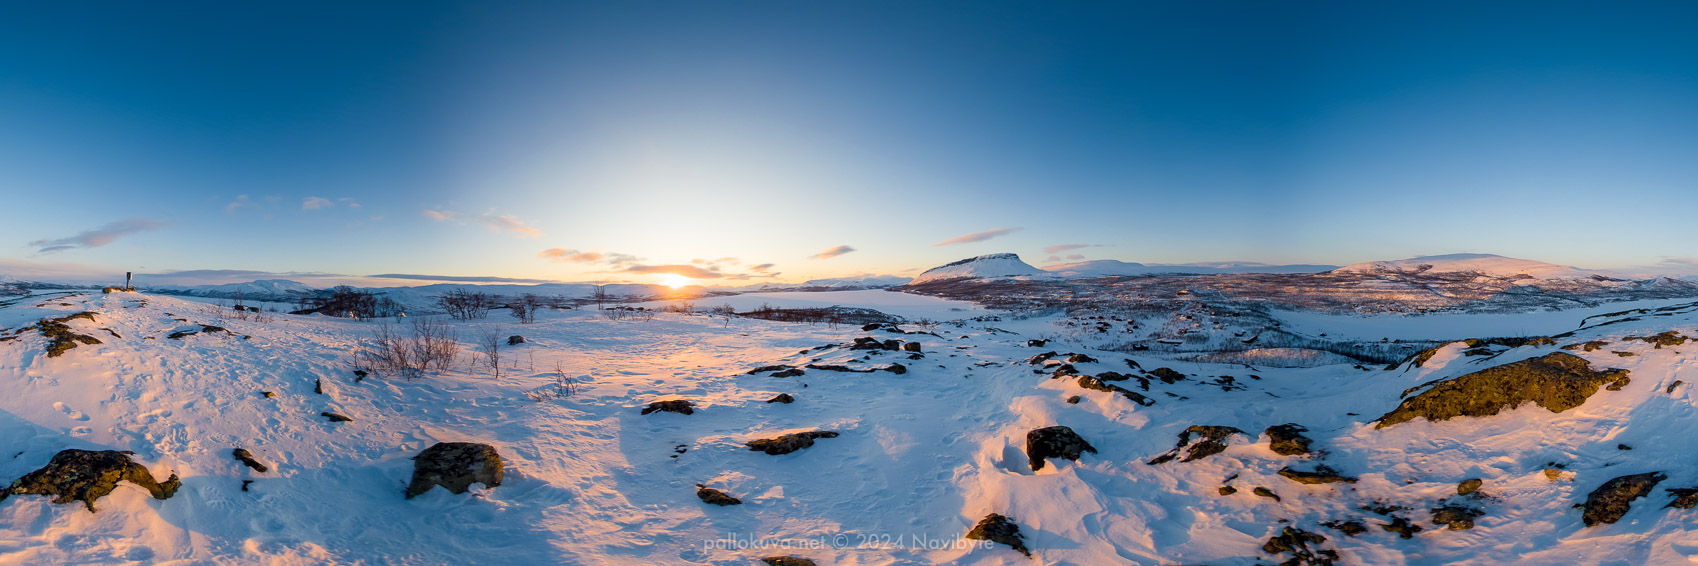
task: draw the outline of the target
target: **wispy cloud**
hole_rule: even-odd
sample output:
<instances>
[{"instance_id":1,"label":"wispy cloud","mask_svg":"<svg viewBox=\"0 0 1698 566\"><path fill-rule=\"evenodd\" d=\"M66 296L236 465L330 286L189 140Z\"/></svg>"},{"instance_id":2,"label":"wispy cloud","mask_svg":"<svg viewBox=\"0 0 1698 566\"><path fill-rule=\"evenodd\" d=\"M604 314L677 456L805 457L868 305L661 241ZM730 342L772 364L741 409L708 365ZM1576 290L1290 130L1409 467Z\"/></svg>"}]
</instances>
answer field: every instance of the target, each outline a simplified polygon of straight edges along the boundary
<instances>
[{"instance_id":1,"label":"wispy cloud","mask_svg":"<svg viewBox=\"0 0 1698 566\"><path fill-rule=\"evenodd\" d=\"M748 267L749 270L757 272L766 272L776 265L772 263L765 263L763 264L753 265Z\"/></svg>"},{"instance_id":2,"label":"wispy cloud","mask_svg":"<svg viewBox=\"0 0 1698 566\"><path fill-rule=\"evenodd\" d=\"M937 247L958 244L978 242L1002 236L1021 229L1018 227L1010 228L997 228L980 232L962 235L951 238L933 245L933 247Z\"/></svg>"},{"instance_id":3,"label":"wispy cloud","mask_svg":"<svg viewBox=\"0 0 1698 566\"><path fill-rule=\"evenodd\" d=\"M426 281L472 283L505 283L532 284L555 283L559 281L540 279L531 279L485 276L461 276L417 274L379 274L365 276L371 278L396 279Z\"/></svg>"},{"instance_id":4,"label":"wispy cloud","mask_svg":"<svg viewBox=\"0 0 1698 566\"><path fill-rule=\"evenodd\" d=\"M813 259L827 259L839 256L856 251L856 249L847 245L840 245L811 256Z\"/></svg>"},{"instance_id":5,"label":"wispy cloud","mask_svg":"<svg viewBox=\"0 0 1698 566\"><path fill-rule=\"evenodd\" d=\"M584 263L602 261L607 255L603 253L592 251L580 251L562 248L551 248L539 252L537 256L547 259L552 262L563 263Z\"/></svg>"},{"instance_id":6,"label":"wispy cloud","mask_svg":"<svg viewBox=\"0 0 1698 566\"><path fill-rule=\"evenodd\" d=\"M232 201L225 206L224 211L227 213L232 213L241 208L256 206L247 194L240 194Z\"/></svg>"},{"instance_id":7,"label":"wispy cloud","mask_svg":"<svg viewBox=\"0 0 1698 566\"><path fill-rule=\"evenodd\" d=\"M723 274L692 265L643 265L639 264L627 267L622 271L634 273L663 274L671 274L700 279L713 279L725 277Z\"/></svg>"},{"instance_id":8,"label":"wispy cloud","mask_svg":"<svg viewBox=\"0 0 1698 566\"><path fill-rule=\"evenodd\" d=\"M522 238L537 238L544 235L541 231L510 215L496 215L492 213L486 213L476 216L467 216L455 211L427 209L420 212L426 217L439 222L457 222L463 224L474 224L481 225L498 232L508 232L516 234Z\"/></svg>"},{"instance_id":9,"label":"wispy cloud","mask_svg":"<svg viewBox=\"0 0 1698 566\"><path fill-rule=\"evenodd\" d=\"M119 238L127 235L155 230L165 227L168 224L143 218L134 218L110 223L97 229L87 230L70 237L54 239L42 239L33 241L28 244L37 248L37 253L46 254L73 249L101 247L111 243Z\"/></svg>"},{"instance_id":10,"label":"wispy cloud","mask_svg":"<svg viewBox=\"0 0 1698 566\"><path fill-rule=\"evenodd\" d=\"M1063 251L1096 247L1100 247L1100 244L1065 244L1061 245L1054 245L1043 248L1043 251L1048 254L1057 254Z\"/></svg>"},{"instance_id":11,"label":"wispy cloud","mask_svg":"<svg viewBox=\"0 0 1698 566\"><path fill-rule=\"evenodd\" d=\"M301 206L301 210L305 211L325 209L333 207L335 203L328 199L314 196L304 199Z\"/></svg>"}]
</instances>

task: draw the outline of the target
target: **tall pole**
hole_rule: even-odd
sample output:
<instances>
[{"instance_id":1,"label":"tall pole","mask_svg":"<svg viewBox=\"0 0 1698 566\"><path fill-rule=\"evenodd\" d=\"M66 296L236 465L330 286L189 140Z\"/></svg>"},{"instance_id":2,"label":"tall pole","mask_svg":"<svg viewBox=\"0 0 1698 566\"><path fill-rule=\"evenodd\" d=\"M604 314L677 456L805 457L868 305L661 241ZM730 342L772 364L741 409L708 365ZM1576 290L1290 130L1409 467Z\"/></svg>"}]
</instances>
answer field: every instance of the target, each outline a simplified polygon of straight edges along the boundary
<instances>
[{"instance_id":1,"label":"tall pole","mask_svg":"<svg viewBox=\"0 0 1698 566\"><path fill-rule=\"evenodd\" d=\"M125 291L132 291L131 282L132 272L126 272L126 278Z\"/></svg>"}]
</instances>

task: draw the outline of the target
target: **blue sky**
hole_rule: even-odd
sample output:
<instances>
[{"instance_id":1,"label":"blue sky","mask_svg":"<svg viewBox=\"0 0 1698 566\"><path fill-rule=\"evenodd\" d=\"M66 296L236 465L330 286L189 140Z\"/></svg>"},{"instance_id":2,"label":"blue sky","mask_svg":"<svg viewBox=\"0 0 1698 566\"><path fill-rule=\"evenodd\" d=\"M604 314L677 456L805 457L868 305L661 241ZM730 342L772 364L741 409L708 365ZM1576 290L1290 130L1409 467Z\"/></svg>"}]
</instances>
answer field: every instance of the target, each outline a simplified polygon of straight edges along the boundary
<instances>
[{"instance_id":1,"label":"blue sky","mask_svg":"<svg viewBox=\"0 0 1698 566\"><path fill-rule=\"evenodd\" d=\"M1485 252L1602 269L1690 259L1698 225L1690 221L1698 162L1698 14L1690 4L1433 3L1175 3L839 2L240 4L6 5L0 18L0 274L198 271L650 281L668 272L724 283L903 272L973 255L1012 250L1036 265L1077 257L1160 263L1227 260L1335 264L1459 252Z\"/></svg>"}]
</instances>

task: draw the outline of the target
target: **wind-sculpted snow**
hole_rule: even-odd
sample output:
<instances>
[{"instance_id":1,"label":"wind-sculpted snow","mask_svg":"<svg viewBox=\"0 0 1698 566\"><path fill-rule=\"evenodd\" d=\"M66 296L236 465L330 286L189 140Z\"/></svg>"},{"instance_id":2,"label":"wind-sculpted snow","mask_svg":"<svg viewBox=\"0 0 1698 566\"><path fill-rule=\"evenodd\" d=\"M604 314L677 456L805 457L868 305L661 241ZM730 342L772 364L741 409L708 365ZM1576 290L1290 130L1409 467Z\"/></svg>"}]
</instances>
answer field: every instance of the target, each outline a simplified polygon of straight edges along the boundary
<instances>
[{"instance_id":1,"label":"wind-sculpted snow","mask_svg":"<svg viewBox=\"0 0 1698 566\"><path fill-rule=\"evenodd\" d=\"M0 503L0 563L321 563L707 564L1254 564L1258 563L1419 564L1687 563L1694 556L1695 428L1698 424L1698 341L1698 308L1631 309L1526 331L1551 340L1460 335L1433 343L1385 344L1400 360L1437 345L1420 365L1352 362L1301 367L1189 361L1190 352L1101 348L1100 335L1203 336L1185 347L1217 347L1271 339L1267 333L1234 335L1278 318L1245 305L1209 305L1176 311L1096 309L1030 314L971 311L920 336L857 326L789 323L666 312L648 320L604 317L594 311L546 310L527 326L502 318L447 322L464 341L486 329L525 340L502 348L502 374L466 363L410 379L352 370L352 354L384 322L230 311L173 297L131 293L38 296L0 306L0 435L0 485L26 477L65 450L125 451L137 467L181 482L167 500L122 481L99 501L100 512L17 494ZM1376 427L1375 418L1441 386L1499 374L1516 365L1555 365L1564 380L1596 381L1596 392L1562 400L1560 413L1526 404ZM448 461L451 489L411 489L421 454L436 445L476 447L485 464ZM34 324L84 312L68 326L101 339L50 358ZM229 330L171 339L170 333L208 326ZM924 343L919 351L883 347L888 339ZM688 401L690 413L643 409ZM1323 319L1296 333L1328 333Z\"/></svg>"}]
</instances>

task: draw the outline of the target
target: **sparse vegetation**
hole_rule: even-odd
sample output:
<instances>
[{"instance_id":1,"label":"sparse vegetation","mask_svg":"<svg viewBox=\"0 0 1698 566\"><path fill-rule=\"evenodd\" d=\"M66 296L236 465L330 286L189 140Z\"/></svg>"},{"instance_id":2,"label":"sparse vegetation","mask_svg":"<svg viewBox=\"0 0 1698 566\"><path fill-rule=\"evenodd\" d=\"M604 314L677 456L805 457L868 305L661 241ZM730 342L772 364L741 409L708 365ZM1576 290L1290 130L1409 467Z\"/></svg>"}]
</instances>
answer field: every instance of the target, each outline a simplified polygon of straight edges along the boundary
<instances>
[{"instance_id":1,"label":"sparse vegetation","mask_svg":"<svg viewBox=\"0 0 1698 566\"><path fill-rule=\"evenodd\" d=\"M427 317L416 317L411 319L411 333L406 335L397 332L391 324L383 323L373 330L371 343L355 352L355 370L381 374L385 372L411 380L431 371L450 371L461 347L453 329Z\"/></svg>"},{"instance_id":2,"label":"sparse vegetation","mask_svg":"<svg viewBox=\"0 0 1698 566\"><path fill-rule=\"evenodd\" d=\"M468 320L485 318L490 310L496 305L493 297L487 293L481 292L472 292L461 289L449 292L437 298L436 305L455 320Z\"/></svg>"}]
</instances>

